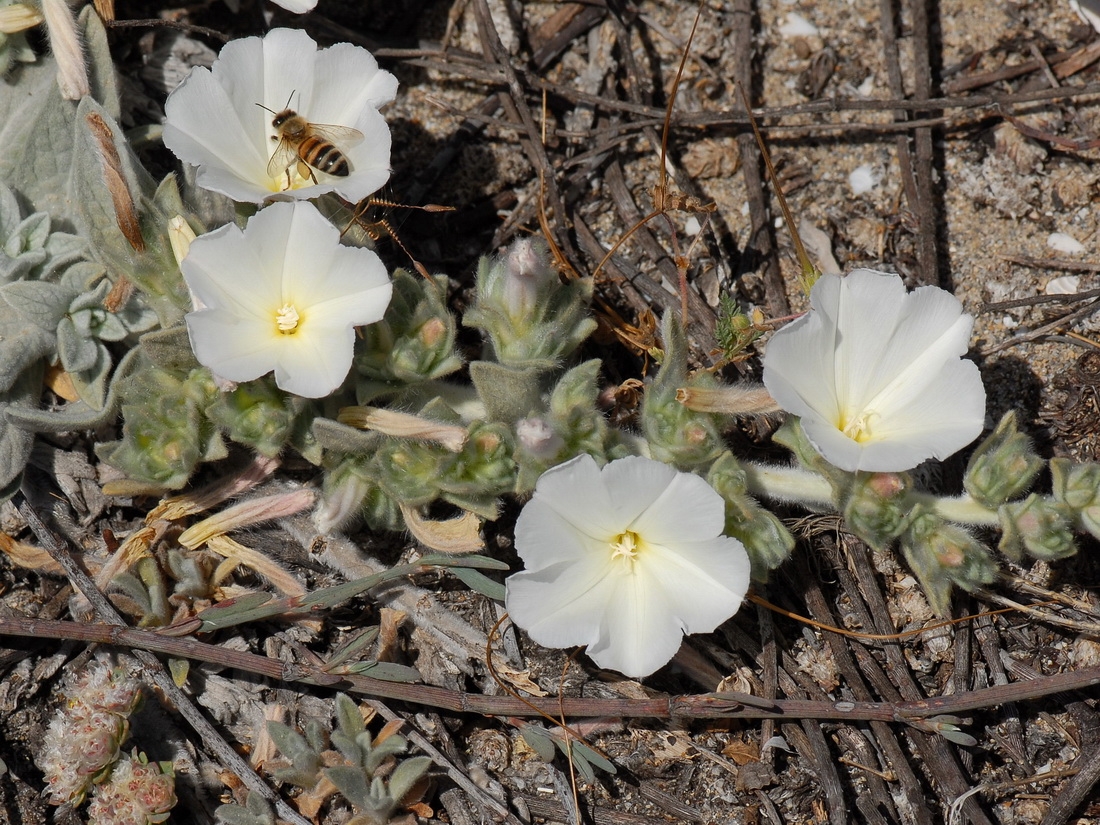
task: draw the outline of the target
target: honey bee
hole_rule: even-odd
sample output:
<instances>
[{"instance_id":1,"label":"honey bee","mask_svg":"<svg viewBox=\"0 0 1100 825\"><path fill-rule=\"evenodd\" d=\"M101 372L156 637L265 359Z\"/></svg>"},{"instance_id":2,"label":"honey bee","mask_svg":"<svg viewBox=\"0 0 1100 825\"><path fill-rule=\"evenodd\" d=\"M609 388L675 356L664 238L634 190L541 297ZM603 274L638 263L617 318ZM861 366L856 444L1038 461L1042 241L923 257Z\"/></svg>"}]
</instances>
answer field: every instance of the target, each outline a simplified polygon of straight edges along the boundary
<instances>
[{"instance_id":1,"label":"honey bee","mask_svg":"<svg viewBox=\"0 0 1100 825\"><path fill-rule=\"evenodd\" d=\"M288 179L288 188L293 168L296 163L298 176L317 182L315 171L339 177L346 177L352 172L348 159L340 147L350 148L361 142L364 137L360 131L349 127L312 123L289 107L288 99L288 107L277 112L259 104L262 108L274 115L271 123L277 134L271 138L279 143L267 165L267 174L274 178L286 172Z\"/></svg>"}]
</instances>

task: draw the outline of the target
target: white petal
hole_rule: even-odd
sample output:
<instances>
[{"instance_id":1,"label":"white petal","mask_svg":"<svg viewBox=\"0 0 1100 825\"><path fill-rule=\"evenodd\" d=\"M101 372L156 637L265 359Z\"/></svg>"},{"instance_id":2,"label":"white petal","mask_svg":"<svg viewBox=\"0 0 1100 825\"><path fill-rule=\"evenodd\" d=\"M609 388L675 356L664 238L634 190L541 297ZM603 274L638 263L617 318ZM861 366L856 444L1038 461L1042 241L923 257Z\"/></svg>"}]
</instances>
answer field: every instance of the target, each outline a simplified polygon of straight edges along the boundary
<instances>
[{"instance_id":1,"label":"white petal","mask_svg":"<svg viewBox=\"0 0 1100 825\"><path fill-rule=\"evenodd\" d=\"M833 372L840 412L851 414L862 409L868 400L880 390L882 379L881 360L889 354L888 344L902 313L907 293L900 277L867 270L857 270L840 280L839 289L822 290L816 303L812 300L815 310L827 316L831 314L835 323L832 342ZM836 304L825 304L826 299ZM813 293L819 292L816 284Z\"/></svg>"},{"instance_id":2,"label":"white petal","mask_svg":"<svg viewBox=\"0 0 1100 825\"><path fill-rule=\"evenodd\" d=\"M378 109L395 99L398 83L396 76L379 68L376 60L367 50L345 43L339 43L317 53L315 80L316 88L309 115L317 122L356 127L362 110L369 108Z\"/></svg>"},{"instance_id":3,"label":"white petal","mask_svg":"<svg viewBox=\"0 0 1100 825\"><path fill-rule=\"evenodd\" d=\"M674 467L651 459L637 456L631 456L608 463L602 470L601 483L607 488L618 532L631 528L642 513L663 495L678 473Z\"/></svg>"},{"instance_id":4,"label":"white petal","mask_svg":"<svg viewBox=\"0 0 1100 825\"><path fill-rule=\"evenodd\" d=\"M610 494L601 477L601 472L594 459L589 454L584 454L548 470L538 479L534 498L557 513L577 530L597 540L608 541L623 530L626 525L613 505ZM517 523L517 549L521 550L518 538L519 525ZM520 523L530 505L520 515Z\"/></svg>"},{"instance_id":5,"label":"white petal","mask_svg":"<svg viewBox=\"0 0 1100 825\"><path fill-rule=\"evenodd\" d=\"M613 566L609 552L587 552L573 562L561 562L541 570L525 570L507 578L505 606L516 625L524 629L532 639L543 646L556 648L591 644L597 641L603 613L607 610L614 583L610 576Z\"/></svg>"},{"instance_id":6,"label":"white petal","mask_svg":"<svg viewBox=\"0 0 1100 825\"><path fill-rule=\"evenodd\" d=\"M653 577L639 573L631 576L617 576L613 580L616 585L600 624L598 641L587 648L588 655L602 667L613 669L633 678L641 678L655 671L670 660L682 643L683 631L670 607L665 590Z\"/></svg>"},{"instance_id":7,"label":"white petal","mask_svg":"<svg viewBox=\"0 0 1100 825\"><path fill-rule=\"evenodd\" d=\"M275 367L277 356L275 336L271 333L271 324L252 319L243 319L225 310L211 309L187 314L185 318L193 350L198 361L220 377L239 382L252 380L268 373Z\"/></svg>"},{"instance_id":8,"label":"white petal","mask_svg":"<svg viewBox=\"0 0 1100 825\"><path fill-rule=\"evenodd\" d=\"M374 193L385 184L390 175L391 132L383 116L368 106L356 122L355 127L365 135L363 141L344 150L352 171L347 178L330 178L336 191L349 201L356 202Z\"/></svg>"},{"instance_id":9,"label":"white petal","mask_svg":"<svg viewBox=\"0 0 1100 825\"><path fill-rule=\"evenodd\" d=\"M305 282L326 272L334 257L339 244L339 231L310 203L293 201L275 203L259 211L248 222L249 239L267 272L276 273L280 304L292 298L299 299L300 294L295 282Z\"/></svg>"},{"instance_id":10,"label":"white petal","mask_svg":"<svg viewBox=\"0 0 1100 825\"><path fill-rule=\"evenodd\" d=\"M195 69L168 98L165 108L166 118L163 138L166 146L183 161L199 167L198 182L203 186L238 200L257 202L270 192L262 187L258 172L262 171L265 179L268 156L259 134L248 130L241 120L240 113L224 87L210 71L201 67Z\"/></svg>"},{"instance_id":11,"label":"white petal","mask_svg":"<svg viewBox=\"0 0 1100 825\"><path fill-rule=\"evenodd\" d=\"M822 276L811 295L811 313L773 336L765 358L764 384L784 409L801 416L806 435L826 460L845 470L895 471L909 469L930 457L947 457L978 435L984 415L984 393L976 367L959 359L966 351L973 320L952 295L931 286L907 294L899 277L858 269L845 279ZM864 422L857 442L840 430L858 421Z\"/></svg>"},{"instance_id":12,"label":"white petal","mask_svg":"<svg viewBox=\"0 0 1100 825\"><path fill-rule=\"evenodd\" d=\"M837 429L835 420L824 418L813 411L808 411L801 419L802 428L807 438L821 456L834 466L848 472L854 472L861 469L870 469L861 465L865 447ZM909 451L902 448L902 454L897 456L896 463L902 463L909 460ZM918 459L910 468L921 461ZM886 445L879 444L880 449Z\"/></svg>"},{"instance_id":13,"label":"white petal","mask_svg":"<svg viewBox=\"0 0 1100 825\"><path fill-rule=\"evenodd\" d=\"M262 98L255 100L247 100L235 95L236 105L241 108L251 108L258 111L268 143L275 146L270 139L275 133L271 123L272 113L260 110L257 104L262 104L275 112L290 108L305 116L310 117L315 78L315 68L317 57L317 43L304 32L298 29L278 28L269 31L262 39Z\"/></svg>"},{"instance_id":14,"label":"white petal","mask_svg":"<svg viewBox=\"0 0 1100 825\"><path fill-rule=\"evenodd\" d=\"M527 571L538 571L559 563L571 564L582 561L585 557L593 553L593 548L608 547L606 555L611 556L608 541L590 536L577 527L572 520L572 515L562 514L547 503L545 495L538 495L525 505L517 521L514 540L516 551L524 562Z\"/></svg>"},{"instance_id":15,"label":"white petal","mask_svg":"<svg viewBox=\"0 0 1100 825\"><path fill-rule=\"evenodd\" d=\"M616 585L600 626L599 640L588 648L588 654L599 664L635 678L647 676L668 662L680 647L685 632L710 632L738 610L749 584L749 560L743 548L737 540L721 537L707 542L689 542L674 548L647 546L642 550L630 576L613 576L608 580Z\"/></svg>"},{"instance_id":16,"label":"white petal","mask_svg":"<svg viewBox=\"0 0 1100 825\"><path fill-rule=\"evenodd\" d=\"M631 524L631 528L649 542L679 546L680 542L713 539L721 533L725 524L725 503L721 496L703 479L693 474L677 472L666 487Z\"/></svg>"},{"instance_id":17,"label":"white petal","mask_svg":"<svg viewBox=\"0 0 1100 825\"><path fill-rule=\"evenodd\" d=\"M329 395L342 384L351 368L354 343L354 331L349 327L343 330L327 328L322 324L309 324L308 320L297 335L280 336L275 372L276 383L281 389L303 397L319 398Z\"/></svg>"},{"instance_id":18,"label":"white petal","mask_svg":"<svg viewBox=\"0 0 1100 825\"><path fill-rule=\"evenodd\" d=\"M392 294L392 284L386 284L349 294L335 295L327 300L310 304L309 313L314 322L331 329L350 328L377 322L382 319L389 304Z\"/></svg>"},{"instance_id":19,"label":"white petal","mask_svg":"<svg viewBox=\"0 0 1100 825\"><path fill-rule=\"evenodd\" d=\"M748 556L741 542L733 538L721 536L705 541L691 541L681 542L672 547L649 544L637 563L665 591L670 610L685 633L710 632L738 611L750 584L750 564Z\"/></svg>"},{"instance_id":20,"label":"white petal","mask_svg":"<svg viewBox=\"0 0 1100 825\"><path fill-rule=\"evenodd\" d=\"M316 6L317 0L271 0L277 5L293 13L302 14L310 11Z\"/></svg>"},{"instance_id":21,"label":"white petal","mask_svg":"<svg viewBox=\"0 0 1100 825\"><path fill-rule=\"evenodd\" d=\"M869 395L856 401L880 411L907 405L908 398L919 395L945 364L965 355L974 319L963 314L961 304L950 294L936 287L922 287L907 296L896 327L887 338L880 329L878 344L880 356L876 365L877 375L869 383ZM869 344L874 332L868 332L863 338ZM900 397L900 404L891 404L890 397Z\"/></svg>"},{"instance_id":22,"label":"white petal","mask_svg":"<svg viewBox=\"0 0 1100 825\"><path fill-rule=\"evenodd\" d=\"M239 316L249 316L258 321L271 320L270 311L278 309L279 279L270 277L244 232L234 225L228 224L191 242L187 256L180 266L188 286L205 307L226 309Z\"/></svg>"},{"instance_id":23,"label":"white petal","mask_svg":"<svg viewBox=\"0 0 1100 825\"><path fill-rule=\"evenodd\" d=\"M924 393L913 399L905 409L894 411L874 433L874 439L866 444L859 469L878 471L896 471L910 469L928 458L943 459L960 450L980 435L984 425L986 396L978 368L972 361L958 360L945 365L938 377L926 387ZM891 445L906 446L915 458L904 463L888 449Z\"/></svg>"}]
</instances>

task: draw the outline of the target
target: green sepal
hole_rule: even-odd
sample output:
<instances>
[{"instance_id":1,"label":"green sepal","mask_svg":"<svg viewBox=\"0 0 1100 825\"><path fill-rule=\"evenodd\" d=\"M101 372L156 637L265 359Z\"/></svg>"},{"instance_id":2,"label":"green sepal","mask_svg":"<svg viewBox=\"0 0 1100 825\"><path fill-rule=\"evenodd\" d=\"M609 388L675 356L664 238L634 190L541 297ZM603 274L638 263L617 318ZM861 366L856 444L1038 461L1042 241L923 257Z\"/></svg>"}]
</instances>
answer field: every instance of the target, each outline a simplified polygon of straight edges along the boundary
<instances>
[{"instance_id":1,"label":"green sepal","mask_svg":"<svg viewBox=\"0 0 1100 825\"><path fill-rule=\"evenodd\" d=\"M913 481L907 473L857 473L853 477L843 511L846 526L856 535L875 549L884 550L898 537L908 524L912 514L912 504L907 500Z\"/></svg>"},{"instance_id":2,"label":"green sepal","mask_svg":"<svg viewBox=\"0 0 1100 825\"><path fill-rule=\"evenodd\" d=\"M796 545L795 539L777 516L761 506L747 493L745 473L731 453L727 451L709 469L706 480L725 500L725 534L741 541L749 555L753 579L762 582L767 580L769 571L778 567L789 558Z\"/></svg>"},{"instance_id":3,"label":"green sepal","mask_svg":"<svg viewBox=\"0 0 1100 825\"><path fill-rule=\"evenodd\" d=\"M685 385L688 379L687 345L682 326L673 312L667 312L662 321L662 335L665 347L665 356L661 367L653 382L646 389L641 412L642 429L653 459L685 469L697 468L710 464L726 450L717 415L692 411L677 400L677 390Z\"/></svg>"},{"instance_id":4,"label":"green sepal","mask_svg":"<svg viewBox=\"0 0 1100 825\"><path fill-rule=\"evenodd\" d=\"M1018 430L1015 411L1009 411L1002 418L993 432L979 446L970 459L964 478L964 487L973 498L988 508L993 509L1024 492L1029 488L1045 463L1035 452L1031 440Z\"/></svg>"},{"instance_id":5,"label":"green sepal","mask_svg":"<svg viewBox=\"0 0 1100 825\"><path fill-rule=\"evenodd\" d=\"M951 587L955 585L969 591L991 583L999 570L988 549L961 528L946 523L936 515L929 513L914 513L907 528L900 538L900 545L904 556L922 586L934 611L941 616L949 615Z\"/></svg>"},{"instance_id":6,"label":"green sepal","mask_svg":"<svg viewBox=\"0 0 1100 825\"><path fill-rule=\"evenodd\" d=\"M999 549L1014 561L1020 562L1025 551L1034 557L1045 560L1064 558L1075 554L1077 550L1073 533L1074 522L1072 513L1065 504L1033 493L1022 501L1004 503L998 510L1002 533Z\"/></svg>"}]
</instances>

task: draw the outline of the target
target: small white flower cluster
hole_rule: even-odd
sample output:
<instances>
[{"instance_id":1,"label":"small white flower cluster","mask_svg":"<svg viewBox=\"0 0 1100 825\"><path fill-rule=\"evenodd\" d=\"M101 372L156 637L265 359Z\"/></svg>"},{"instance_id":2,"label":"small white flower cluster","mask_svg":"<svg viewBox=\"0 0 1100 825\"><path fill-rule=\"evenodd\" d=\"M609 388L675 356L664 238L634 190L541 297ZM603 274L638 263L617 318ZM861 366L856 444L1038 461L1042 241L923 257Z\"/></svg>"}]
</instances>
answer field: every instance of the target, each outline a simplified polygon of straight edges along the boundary
<instances>
[{"instance_id":1,"label":"small white flower cluster","mask_svg":"<svg viewBox=\"0 0 1100 825\"><path fill-rule=\"evenodd\" d=\"M196 358L222 379L247 382L274 370L277 385L300 396L324 397L338 388L351 368L354 327L381 319L392 289L378 256L366 250L340 247L338 231L305 199L332 191L352 201L368 197L389 177L390 132L378 109L394 98L397 83L366 51L344 43L322 50L302 32L280 29L226 45L212 70L196 69L167 100L164 142L180 159L198 167L197 183L239 201L261 204L281 200L256 214L243 231L229 225L196 239L180 265L197 307L186 319ZM592 456L583 455L544 473L516 526L516 546L528 569L508 578L506 602L513 619L537 642L550 646L586 645L594 662L638 678L652 673L675 655L684 634L710 631L735 613L749 588L749 559L740 541L724 536L726 502L702 478L646 458L624 458L599 468ZM901 472L931 458L945 458L977 437L984 424L985 393L976 365L963 359L973 322L952 295L928 286L908 294L899 276L859 269L846 277L823 275L812 290L810 312L772 336L765 359L764 384L782 409L800 416L804 435L827 461L847 472ZM517 277L504 303L520 315L537 299L537 282ZM529 420L518 430L526 448L542 438ZM519 255L514 274L530 276L529 256Z\"/></svg>"},{"instance_id":2,"label":"small white flower cluster","mask_svg":"<svg viewBox=\"0 0 1100 825\"><path fill-rule=\"evenodd\" d=\"M51 804L59 805L69 802L76 805L81 802L92 784L101 781L118 758L120 746L128 734L128 718L140 698L140 684L124 673L97 659L77 675L70 675L63 692L68 702L57 711L47 728L43 748L37 763L44 774L49 786Z\"/></svg>"},{"instance_id":3,"label":"small white flower cluster","mask_svg":"<svg viewBox=\"0 0 1100 825\"><path fill-rule=\"evenodd\" d=\"M709 632L736 612L749 587L749 561L741 542L725 536L723 499L700 478L644 458L620 459L600 469L590 456L582 456L545 472L516 524L515 545L527 569L508 578L506 601L509 614L536 642L553 648L584 644L595 663L637 678L651 674L675 655L684 633ZM773 336L765 358L764 384L782 408L800 416L805 435L827 461L845 471L901 472L929 458L946 458L981 434L986 396L976 364L964 359L973 320L952 295L931 286L907 293L899 276L859 269L846 277L821 276L811 292L811 311Z\"/></svg>"},{"instance_id":4,"label":"small white flower cluster","mask_svg":"<svg viewBox=\"0 0 1100 825\"><path fill-rule=\"evenodd\" d=\"M275 28L262 38L250 37L228 43L211 69L195 68L166 102L165 145L183 161L198 167L197 184L241 202L259 204L280 199L251 218L243 231L231 224L195 239L180 266L196 304L186 321L195 357L218 377L234 383L256 379L274 370L276 383L285 391L305 397L325 397L340 387L351 368L355 327L381 320L393 290L381 259L371 250L341 246L339 231L307 200L332 191L353 202L368 196L384 184L389 175L390 131L378 109L395 98L397 82L366 50L345 43L322 49L302 31ZM341 135L339 145L327 136Z\"/></svg>"},{"instance_id":5,"label":"small white flower cluster","mask_svg":"<svg viewBox=\"0 0 1100 825\"><path fill-rule=\"evenodd\" d=\"M162 771L156 763L149 763L135 755L125 755L117 762L108 779L97 787L95 797L88 808L89 825L157 825L167 820L176 802L173 774Z\"/></svg>"}]
</instances>

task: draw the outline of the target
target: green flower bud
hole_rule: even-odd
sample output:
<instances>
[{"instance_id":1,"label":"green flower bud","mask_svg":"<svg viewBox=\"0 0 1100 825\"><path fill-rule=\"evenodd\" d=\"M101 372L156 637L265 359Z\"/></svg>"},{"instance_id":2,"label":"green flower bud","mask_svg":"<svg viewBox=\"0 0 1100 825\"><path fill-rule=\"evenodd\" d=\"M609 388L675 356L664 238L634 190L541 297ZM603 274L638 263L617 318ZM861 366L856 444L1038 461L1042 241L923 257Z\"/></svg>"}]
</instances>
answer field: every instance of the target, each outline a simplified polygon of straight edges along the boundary
<instances>
[{"instance_id":1,"label":"green flower bud","mask_svg":"<svg viewBox=\"0 0 1100 825\"><path fill-rule=\"evenodd\" d=\"M665 345L665 358L653 383L646 389L641 412L642 428L653 459L684 468L709 464L726 450L716 415L692 411L678 401L678 390L688 383L687 348L682 326L672 313L667 313L662 322L662 335Z\"/></svg>"},{"instance_id":2,"label":"green flower bud","mask_svg":"<svg viewBox=\"0 0 1100 825\"><path fill-rule=\"evenodd\" d=\"M253 448L262 455L272 457L278 454L286 443L294 425L294 415L288 407L286 395L275 388L270 378L262 378L238 386L234 391L220 394L208 411L210 419L225 429L231 440Z\"/></svg>"},{"instance_id":3,"label":"green flower bud","mask_svg":"<svg viewBox=\"0 0 1100 825\"><path fill-rule=\"evenodd\" d=\"M103 460L121 470L132 479L171 489L179 489L185 484L198 463L225 457L225 448L216 430L202 414L218 394L208 371L200 369L193 370L182 380L172 372L156 367L139 370L123 387L122 413L124 421L122 441L98 445L97 453Z\"/></svg>"},{"instance_id":4,"label":"green flower bud","mask_svg":"<svg viewBox=\"0 0 1100 825\"><path fill-rule=\"evenodd\" d=\"M510 432L503 425L476 421L469 429L469 436L461 451L447 456L443 462L439 482L444 499L482 515L490 511L495 518L495 498L511 490L517 469L512 458L514 447Z\"/></svg>"},{"instance_id":5,"label":"green flower bud","mask_svg":"<svg viewBox=\"0 0 1100 825\"><path fill-rule=\"evenodd\" d=\"M496 259L482 258L477 276L477 296L474 304L464 315L463 324L481 330L487 336L493 359L501 363L516 366L554 367L574 351L595 329L596 324L587 311L593 287L590 280L576 280L563 284L552 267L544 243L522 238L503 257Z\"/></svg>"},{"instance_id":6,"label":"green flower bud","mask_svg":"<svg viewBox=\"0 0 1100 825\"><path fill-rule=\"evenodd\" d=\"M1025 550L1034 557L1049 560L1067 557L1077 553L1073 533L1073 519L1069 508L1064 504L1032 493L1028 498L1022 501L1003 504L998 510L1003 534L998 548L1014 561L1020 561Z\"/></svg>"},{"instance_id":7,"label":"green flower bud","mask_svg":"<svg viewBox=\"0 0 1100 825\"><path fill-rule=\"evenodd\" d=\"M1052 489L1054 499L1065 504L1076 517L1078 525L1096 538L1100 538L1100 464L1093 463L1077 464L1063 458L1051 459Z\"/></svg>"},{"instance_id":8,"label":"green flower bud","mask_svg":"<svg viewBox=\"0 0 1100 825\"><path fill-rule=\"evenodd\" d=\"M399 269L394 275L392 299L383 321L359 329L361 340L357 343L354 367L361 377L357 387L358 402L363 404L380 395L450 374L462 366L462 361L455 352L456 321L446 305L446 278L429 281Z\"/></svg>"},{"instance_id":9,"label":"green flower bud","mask_svg":"<svg viewBox=\"0 0 1100 825\"><path fill-rule=\"evenodd\" d=\"M907 501L907 495L911 486L911 478L905 473L862 473L855 475L844 510L845 523L854 533L873 547L880 549L887 547L904 529L910 519L911 507Z\"/></svg>"},{"instance_id":10,"label":"green flower bud","mask_svg":"<svg viewBox=\"0 0 1100 825\"><path fill-rule=\"evenodd\" d=\"M986 547L960 528L947 524L935 515L924 513L914 516L901 538L901 549L912 570L921 582L932 607L941 616L947 615L950 604L951 586L956 585L969 591L993 581L997 572L997 566Z\"/></svg>"},{"instance_id":11,"label":"green flower bud","mask_svg":"<svg viewBox=\"0 0 1100 825\"><path fill-rule=\"evenodd\" d=\"M759 505L746 491L745 474L732 454L727 451L713 463L706 477L707 482L726 500L725 534L738 539L742 542L750 558L753 579L765 582L769 571L776 568L789 558L795 547L795 539L776 516Z\"/></svg>"},{"instance_id":12,"label":"green flower bud","mask_svg":"<svg viewBox=\"0 0 1100 825\"><path fill-rule=\"evenodd\" d=\"M372 466L377 483L392 499L414 507L425 505L438 498L440 490L439 481L445 465L451 454L443 446L392 438L386 440L379 448Z\"/></svg>"},{"instance_id":13,"label":"green flower bud","mask_svg":"<svg viewBox=\"0 0 1100 825\"><path fill-rule=\"evenodd\" d=\"M1018 431L1015 412L1011 411L1004 415L994 431L977 449L970 460L964 480L965 489L975 499L987 507L995 508L1012 498L1023 493L1031 484L1043 466L1043 461L1034 451L1031 440L1024 434Z\"/></svg>"}]
</instances>

